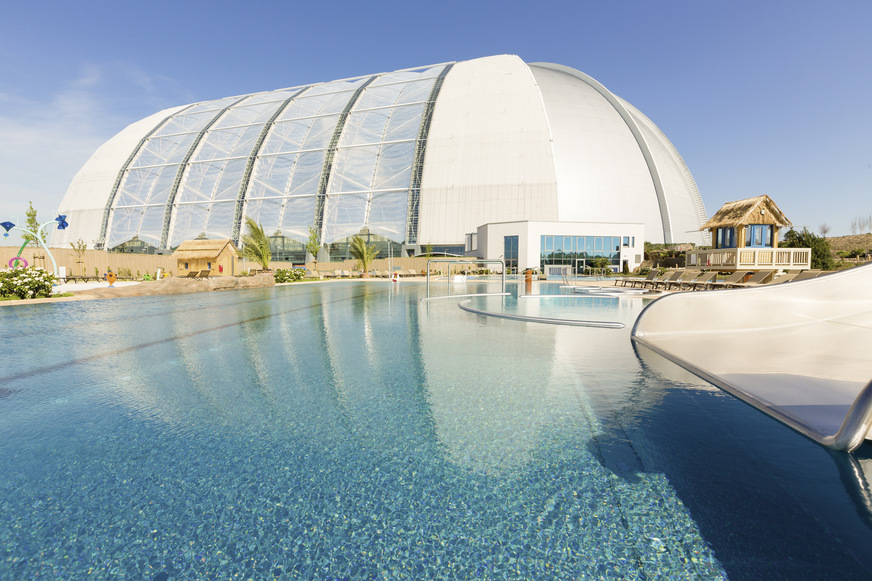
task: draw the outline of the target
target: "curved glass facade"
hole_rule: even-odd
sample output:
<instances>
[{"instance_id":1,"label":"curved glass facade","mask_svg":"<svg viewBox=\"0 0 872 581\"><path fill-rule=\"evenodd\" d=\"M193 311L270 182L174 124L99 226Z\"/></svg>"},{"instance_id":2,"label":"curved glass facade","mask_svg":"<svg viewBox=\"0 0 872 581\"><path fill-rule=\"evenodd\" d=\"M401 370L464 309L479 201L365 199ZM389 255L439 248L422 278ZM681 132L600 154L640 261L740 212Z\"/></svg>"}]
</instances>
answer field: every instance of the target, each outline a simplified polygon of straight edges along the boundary
<instances>
[{"instance_id":1,"label":"curved glass facade","mask_svg":"<svg viewBox=\"0 0 872 581\"><path fill-rule=\"evenodd\" d=\"M239 239L245 216L254 218L273 237L302 243L308 238L310 225L319 228L323 244L333 245L363 231L397 243L406 242L410 215L417 211L412 193L419 143L426 139L427 113L435 99L434 84L450 65L435 66L211 101L190 106L163 120L139 145L119 175L104 217L102 247L112 249L135 239L153 248L174 248L183 241L199 237Z\"/></svg>"}]
</instances>

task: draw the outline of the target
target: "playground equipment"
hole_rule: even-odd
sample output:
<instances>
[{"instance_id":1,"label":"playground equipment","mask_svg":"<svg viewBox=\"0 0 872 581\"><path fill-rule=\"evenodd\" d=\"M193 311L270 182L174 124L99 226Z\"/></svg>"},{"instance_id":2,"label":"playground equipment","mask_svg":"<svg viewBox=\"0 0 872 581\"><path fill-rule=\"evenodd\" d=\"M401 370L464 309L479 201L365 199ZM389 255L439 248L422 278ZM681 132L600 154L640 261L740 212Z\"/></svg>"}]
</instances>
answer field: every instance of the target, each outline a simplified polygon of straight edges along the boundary
<instances>
[{"instance_id":1,"label":"playground equipment","mask_svg":"<svg viewBox=\"0 0 872 581\"><path fill-rule=\"evenodd\" d=\"M17 229L28 234L38 241L40 246L44 249L51 260L53 267L53 274L58 277L58 268L55 260L44 239L41 234L43 229L52 224L56 224L59 230L66 229L69 225L66 221L66 215L58 215L55 219L44 223L37 228L35 232L26 228L17 225L11 221L7 221L0 223L0 225L5 229L4 236L8 238L10 230ZM9 262L9 268L16 268L20 262L23 262L26 269L28 263L20 256L29 241L25 241L20 247L16 257L13 257ZM12 220L17 220L17 217L13 217Z\"/></svg>"}]
</instances>

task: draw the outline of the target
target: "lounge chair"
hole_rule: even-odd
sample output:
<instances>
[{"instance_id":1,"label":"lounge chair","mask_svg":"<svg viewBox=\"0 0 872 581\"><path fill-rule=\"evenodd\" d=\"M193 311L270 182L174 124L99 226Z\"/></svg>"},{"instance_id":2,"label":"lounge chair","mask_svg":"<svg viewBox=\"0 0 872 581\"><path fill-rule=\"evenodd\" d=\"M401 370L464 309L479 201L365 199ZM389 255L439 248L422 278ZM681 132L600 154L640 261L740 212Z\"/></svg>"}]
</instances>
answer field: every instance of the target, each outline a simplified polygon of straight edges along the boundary
<instances>
[{"instance_id":1,"label":"lounge chair","mask_svg":"<svg viewBox=\"0 0 872 581\"><path fill-rule=\"evenodd\" d=\"M704 273L703 273L694 280L684 283L688 289L696 291L697 290L707 290L716 279L718 274L717 271L709 271Z\"/></svg>"},{"instance_id":2,"label":"lounge chair","mask_svg":"<svg viewBox=\"0 0 872 581\"><path fill-rule=\"evenodd\" d=\"M627 286L627 284L635 284L635 282L645 282L653 280L654 278L658 276L658 269L652 269L645 278L638 277L615 279L615 285L616 287L620 281L621 286Z\"/></svg>"},{"instance_id":3,"label":"lounge chair","mask_svg":"<svg viewBox=\"0 0 872 581\"><path fill-rule=\"evenodd\" d=\"M796 275L792 280L796 282L813 278L815 278L821 274L821 270L817 269L811 269L803 271Z\"/></svg>"},{"instance_id":4,"label":"lounge chair","mask_svg":"<svg viewBox=\"0 0 872 581\"><path fill-rule=\"evenodd\" d=\"M700 276L700 271L691 270L687 270L682 272L678 278L666 282L664 288L668 290L673 289L678 290L682 289L684 284L686 284Z\"/></svg>"},{"instance_id":5,"label":"lounge chair","mask_svg":"<svg viewBox=\"0 0 872 581\"><path fill-rule=\"evenodd\" d=\"M722 281L714 281L710 284L710 288L735 288L743 284L740 282L746 275L748 271L736 271Z\"/></svg>"},{"instance_id":6,"label":"lounge chair","mask_svg":"<svg viewBox=\"0 0 872 581\"><path fill-rule=\"evenodd\" d=\"M775 272L774 270L761 270L754 273L748 281L744 283L736 283L736 286L742 287L757 286L768 283L772 278Z\"/></svg>"},{"instance_id":7,"label":"lounge chair","mask_svg":"<svg viewBox=\"0 0 872 581\"><path fill-rule=\"evenodd\" d=\"M199 274L199 271L193 270L189 272L183 277L181 278L192 279L197 279Z\"/></svg>"},{"instance_id":8,"label":"lounge chair","mask_svg":"<svg viewBox=\"0 0 872 581\"><path fill-rule=\"evenodd\" d=\"M799 273L791 273L789 272L773 278L767 285L773 285L786 283L791 281L797 277Z\"/></svg>"},{"instance_id":9,"label":"lounge chair","mask_svg":"<svg viewBox=\"0 0 872 581\"><path fill-rule=\"evenodd\" d=\"M638 284L639 288L654 288L654 285L660 282L665 280L670 277L672 273L668 271L661 274L656 274L653 278L649 277L645 279L640 279L632 282L632 288L636 288Z\"/></svg>"},{"instance_id":10,"label":"lounge chair","mask_svg":"<svg viewBox=\"0 0 872 581\"><path fill-rule=\"evenodd\" d=\"M686 271L684 270L675 270L663 277L654 281L651 288L656 289L662 285L665 290L671 282L675 282L681 279L681 277L685 275Z\"/></svg>"},{"instance_id":11,"label":"lounge chair","mask_svg":"<svg viewBox=\"0 0 872 581\"><path fill-rule=\"evenodd\" d=\"M201 280L208 279L211 271L210 269L205 269L207 270L200 270L198 274L195 278L197 279L195 280Z\"/></svg>"}]
</instances>

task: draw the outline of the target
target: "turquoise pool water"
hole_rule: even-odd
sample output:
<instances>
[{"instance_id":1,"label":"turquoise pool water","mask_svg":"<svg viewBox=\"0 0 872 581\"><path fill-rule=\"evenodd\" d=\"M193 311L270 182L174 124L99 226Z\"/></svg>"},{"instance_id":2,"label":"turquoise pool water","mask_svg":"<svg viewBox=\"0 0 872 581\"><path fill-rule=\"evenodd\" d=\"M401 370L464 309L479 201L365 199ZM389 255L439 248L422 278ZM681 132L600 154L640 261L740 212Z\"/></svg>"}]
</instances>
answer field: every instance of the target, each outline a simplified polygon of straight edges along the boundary
<instances>
[{"instance_id":1,"label":"turquoise pool water","mask_svg":"<svg viewBox=\"0 0 872 581\"><path fill-rule=\"evenodd\" d=\"M373 281L284 286L271 289L0 308L3 368L0 372L0 579L371 579L378 578L575 579L863 579L872 568L872 534L861 494L845 461L668 363L634 352L628 331L644 303L641 298L516 299L524 285L509 285L515 296L472 299L476 308L543 316L564 316L625 322L625 329L598 329L535 324L473 315L457 308L460 298L422 303L426 284ZM497 290L493 284L468 282L467 291ZM557 285L540 285L534 292L561 292Z\"/></svg>"}]
</instances>

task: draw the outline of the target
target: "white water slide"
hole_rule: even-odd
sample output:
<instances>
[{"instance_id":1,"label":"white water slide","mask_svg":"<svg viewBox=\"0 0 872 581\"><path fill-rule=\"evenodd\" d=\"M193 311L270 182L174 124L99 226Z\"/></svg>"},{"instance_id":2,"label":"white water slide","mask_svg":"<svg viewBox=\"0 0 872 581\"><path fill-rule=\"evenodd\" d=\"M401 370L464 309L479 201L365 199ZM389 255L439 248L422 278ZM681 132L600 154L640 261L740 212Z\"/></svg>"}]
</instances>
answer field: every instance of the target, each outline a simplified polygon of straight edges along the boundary
<instances>
[{"instance_id":1,"label":"white water slide","mask_svg":"<svg viewBox=\"0 0 872 581\"><path fill-rule=\"evenodd\" d=\"M649 304L637 319L632 334L634 340L827 447L851 452L872 435L872 263L805 281L741 289L677 293L665 296Z\"/></svg>"}]
</instances>

